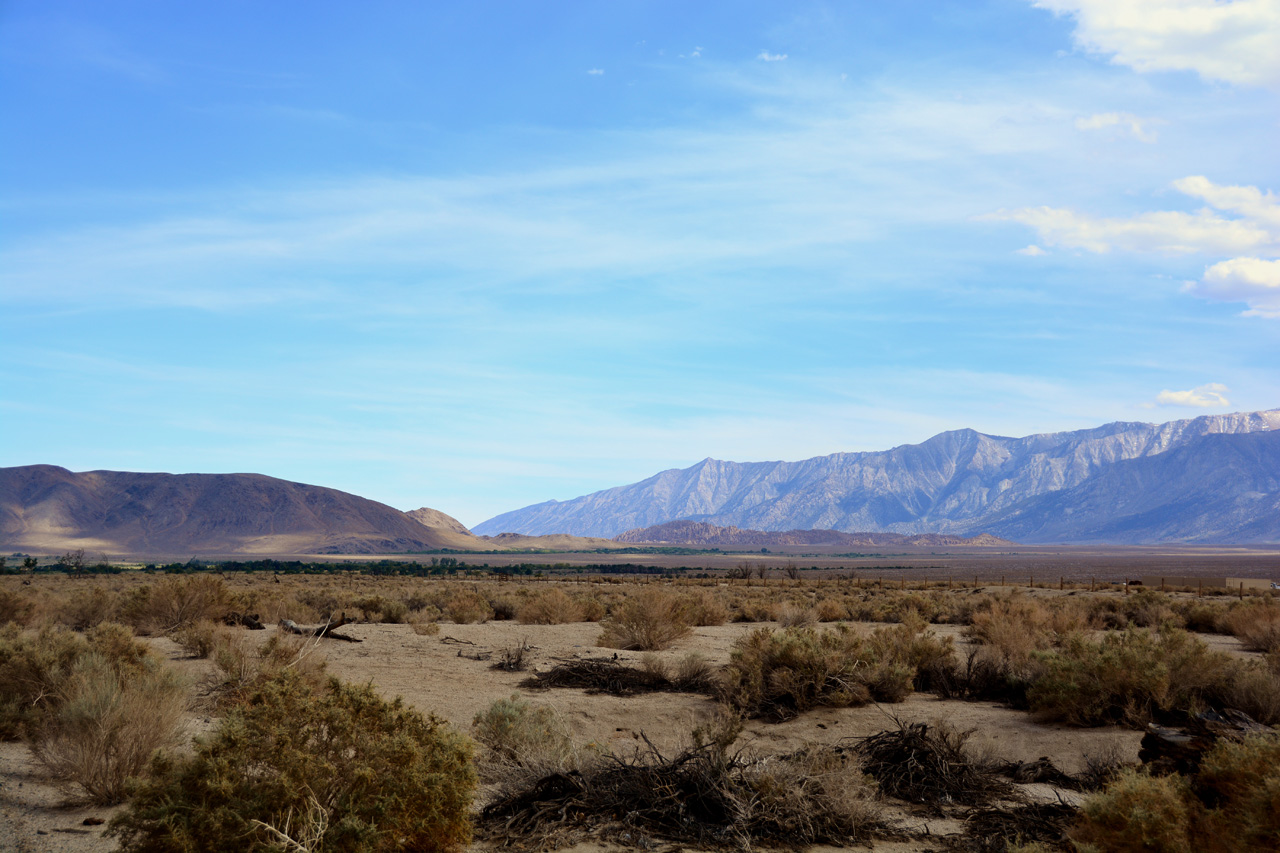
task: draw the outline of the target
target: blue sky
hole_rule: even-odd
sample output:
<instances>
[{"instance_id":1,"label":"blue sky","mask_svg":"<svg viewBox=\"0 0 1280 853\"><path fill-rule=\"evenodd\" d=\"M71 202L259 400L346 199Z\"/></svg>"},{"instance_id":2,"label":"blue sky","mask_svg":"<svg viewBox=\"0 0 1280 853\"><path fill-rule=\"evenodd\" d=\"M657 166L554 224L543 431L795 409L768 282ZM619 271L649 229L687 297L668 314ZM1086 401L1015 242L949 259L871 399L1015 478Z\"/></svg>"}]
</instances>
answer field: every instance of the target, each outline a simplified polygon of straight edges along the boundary
<instances>
[{"instance_id":1,"label":"blue sky","mask_svg":"<svg viewBox=\"0 0 1280 853\"><path fill-rule=\"evenodd\" d=\"M1280 406L1280 0L1079 0L868 3L77 3L11 0L0 5L0 304L0 464L178 472L252 471L347 490L406 509L432 505L472 525L502 511L633 481L710 456L747 462L886 448L964 426L1006 436Z\"/></svg>"}]
</instances>

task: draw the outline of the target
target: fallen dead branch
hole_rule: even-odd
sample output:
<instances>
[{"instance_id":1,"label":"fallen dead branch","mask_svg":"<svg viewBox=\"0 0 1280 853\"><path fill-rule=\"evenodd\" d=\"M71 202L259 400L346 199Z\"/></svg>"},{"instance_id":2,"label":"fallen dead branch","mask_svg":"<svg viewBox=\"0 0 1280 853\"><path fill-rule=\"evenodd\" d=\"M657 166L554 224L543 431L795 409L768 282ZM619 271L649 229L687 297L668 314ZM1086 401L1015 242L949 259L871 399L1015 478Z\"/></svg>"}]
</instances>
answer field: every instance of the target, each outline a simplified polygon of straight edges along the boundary
<instances>
[{"instance_id":1,"label":"fallen dead branch","mask_svg":"<svg viewBox=\"0 0 1280 853\"><path fill-rule=\"evenodd\" d=\"M337 629L351 623L345 618L345 612L335 622L332 618L323 625L313 626L300 626L292 620L282 619L279 623L279 628L285 632L301 636L319 638L326 638L351 642L362 642L360 639L346 635L335 633Z\"/></svg>"},{"instance_id":2,"label":"fallen dead branch","mask_svg":"<svg viewBox=\"0 0 1280 853\"><path fill-rule=\"evenodd\" d=\"M852 749L862 757L864 770L878 781L883 793L911 802L934 806L949 804L977 805L995 798L1012 798L1016 793L1010 784L998 778L994 768L974 762L962 749L970 733L957 731L945 725L907 724L899 722L899 728L863 738Z\"/></svg>"}]
</instances>

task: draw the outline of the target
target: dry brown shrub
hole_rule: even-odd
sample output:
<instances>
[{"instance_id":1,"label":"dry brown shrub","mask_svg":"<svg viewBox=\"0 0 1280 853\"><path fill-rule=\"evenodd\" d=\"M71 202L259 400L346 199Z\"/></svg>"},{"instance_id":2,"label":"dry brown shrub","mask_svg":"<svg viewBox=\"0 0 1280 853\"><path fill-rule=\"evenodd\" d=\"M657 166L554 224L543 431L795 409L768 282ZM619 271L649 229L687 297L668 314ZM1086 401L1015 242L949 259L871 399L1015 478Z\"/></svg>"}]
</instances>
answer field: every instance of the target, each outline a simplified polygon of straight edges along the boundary
<instances>
[{"instance_id":1,"label":"dry brown shrub","mask_svg":"<svg viewBox=\"0 0 1280 853\"><path fill-rule=\"evenodd\" d=\"M130 597L122 613L124 619L138 631L147 634L166 634L203 620L220 621L232 610L232 597L223 579L215 576L198 574L180 578L166 578Z\"/></svg>"},{"instance_id":2,"label":"dry brown shrub","mask_svg":"<svg viewBox=\"0 0 1280 853\"><path fill-rule=\"evenodd\" d=\"M1237 637L1247 649L1267 653L1280 649L1280 605L1268 598L1233 607L1226 616L1226 622L1231 634Z\"/></svg>"},{"instance_id":3,"label":"dry brown shrub","mask_svg":"<svg viewBox=\"0 0 1280 853\"><path fill-rule=\"evenodd\" d=\"M631 596L602 622L603 630L597 642L600 646L629 650L653 651L666 649L691 633L691 625L681 597L655 587L647 586L639 592Z\"/></svg>"},{"instance_id":4,"label":"dry brown shrub","mask_svg":"<svg viewBox=\"0 0 1280 853\"><path fill-rule=\"evenodd\" d=\"M785 628L812 625L817 619L817 614L813 608L792 602L785 602L777 607L776 618L779 625Z\"/></svg>"},{"instance_id":5,"label":"dry brown shrub","mask_svg":"<svg viewBox=\"0 0 1280 853\"><path fill-rule=\"evenodd\" d=\"M476 590L472 589L461 589L454 592L446 604L445 612L452 621L457 624L480 623L488 621L492 616L492 609L489 601Z\"/></svg>"},{"instance_id":6,"label":"dry brown shrub","mask_svg":"<svg viewBox=\"0 0 1280 853\"><path fill-rule=\"evenodd\" d=\"M171 639L191 657L202 659L208 658L215 648L216 642L216 634L225 627L207 620L203 620L181 628L171 634Z\"/></svg>"},{"instance_id":7,"label":"dry brown shrub","mask_svg":"<svg viewBox=\"0 0 1280 853\"><path fill-rule=\"evenodd\" d=\"M815 615L818 622L837 622L849 620L850 615L848 607L842 600L832 597L827 597L819 600L814 607Z\"/></svg>"},{"instance_id":8,"label":"dry brown shrub","mask_svg":"<svg viewBox=\"0 0 1280 853\"><path fill-rule=\"evenodd\" d=\"M115 619L119 614L121 607L120 595L96 584L87 589L76 589L56 606L56 618L58 622L78 631L84 631L101 623Z\"/></svg>"},{"instance_id":9,"label":"dry brown shrub","mask_svg":"<svg viewBox=\"0 0 1280 853\"><path fill-rule=\"evenodd\" d=\"M32 752L63 788L80 788L95 804L117 804L126 797L131 780L144 774L155 750L175 747L182 740L181 721L188 697L185 684L157 660L122 670L118 662L97 651L80 656L58 688L56 704L39 726L32 739Z\"/></svg>"},{"instance_id":10,"label":"dry brown shrub","mask_svg":"<svg viewBox=\"0 0 1280 853\"><path fill-rule=\"evenodd\" d=\"M692 625L699 626L713 626L725 624L730 616L729 611L717 593L706 590L696 590L688 595L686 599L686 606L688 617Z\"/></svg>"},{"instance_id":11,"label":"dry brown shrub","mask_svg":"<svg viewBox=\"0 0 1280 853\"><path fill-rule=\"evenodd\" d=\"M427 636L434 636L439 634L441 629L437 621L415 617L411 619L409 623L414 633L418 635Z\"/></svg>"},{"instance_id":12,"label":"dry brown shrub","mask_svg":"<svg viewBox=\"0 0 1280 853\"><path fill-rule=\"evenodd\" d=\"M34 602L26 595L16 590L11 589L6 586L0 586L0 625L14 623L24 626L29 624L35 609Z\"/></svg>"},{"instance_id":13,"label":"dry brown shrub","mask_svg":"<svg viewBox=\"0 0 1280 853\"><path fill-rule=\"evenodd\" d=\"M599 622L604 618L607 612L606 606L596 594L581 594L573 597L580 610L582 621L589 622Z\"/></svg>"},{"instance_id":14,"label":"dry brown shrub","mask_svg":"<svg viewBox=\"0 0 1280 853\"><path fill-rule=\"evenodd\" d=\"M217 634L212 658L221 676L216 688L220 703L235 705L243 702L255 691L287 670L295 672L318 690L324 681L325 661L319 646L320 640L287 634L276 633L261 644L251 632L234 629Z\"/></svg>"},{"instance_id":15,"label":"dry brown shrub","mask_svg":"<svg viewBox=\"0 0 1280 853\"><path fill-rule=\"evenodd\" d=\"M540 776L552 773L573 771L578 768L579 756L573 746L563 719L551 707L531 704L516 693L509 698L496 700L484 711L476 715L472 723L472 736L487 749L478 763L482 778L492 780L509 777L513 771Z\"/></svg>"},{"instance_id":16,"label":"dry brown shrub","mask_svg":"<svg viewBox=\"0 0 1280 853\"><path fill-rule=\"evenodd\" d=\"M538 624L549 625L571 623L582 621L582 613L579 603L568 595L561 589L557 587L536 594L521 604L516 611L516 618L522 624Z\"/></svg>"}]
</instances>

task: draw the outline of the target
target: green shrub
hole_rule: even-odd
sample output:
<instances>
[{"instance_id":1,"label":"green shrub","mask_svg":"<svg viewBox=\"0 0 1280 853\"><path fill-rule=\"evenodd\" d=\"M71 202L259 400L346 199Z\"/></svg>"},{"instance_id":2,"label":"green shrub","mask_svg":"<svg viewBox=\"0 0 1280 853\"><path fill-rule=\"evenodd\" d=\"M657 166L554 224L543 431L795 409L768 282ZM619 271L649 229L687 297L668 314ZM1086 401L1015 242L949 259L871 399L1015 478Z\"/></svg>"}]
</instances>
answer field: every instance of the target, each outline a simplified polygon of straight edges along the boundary
<instances>
[{"instance_id":1,"label":"green shrub","mask_svg":"<svg viewBox=\"0 0 1280 853\"><path fill-rule=\"evenodd\" d=\"M499 773L512 765L542 773L563 772L574 768L574 750L563 723L551 707L530 704L516 693L509 698L496 700L485 710L474 717L472 733L476 741L485 746L488 752L484 765L489 771Z\"/></svg>"},{"instance_id":2,"label":"green shrub","mask_svg":"<svg viewBox=\"0 0 1280 853\"><path fill-rule=\"evenodd\" d=\"M152 779L140 786L128 809L111 821L109 834L119 838L122 852L137 853L322 849L328 853L402 850L453 851L470 841L468 812L475 784L470 742L433 716L423 717L397 701L385 702L368 686L351 686L332 679L319 697L299 674L286 670L268 682L241 708L232 711L208 740L199 741L190 758L155 760Z\"/></svg>"},{"instance_id":3,"label":"green shrub","mask_svg":"<svg viewBox=\"0 0 1280 853\"><path fill-rule=\"evenodd\" d=\"M1104 791L1084 800L1079 821L1068 834L1081 853L1192 853L1190 829L1197 811L1187 780L1181 776L1153 777L1140 770L1128 768L1120 771Z\"/></svg>"},{"instance_id":4,"label":"green shrub","mask_svg":"<svg viewBox=\"0 0 1280 853\"><path fill-rule=\"evenodd\" d=\"M1142 770L1126 769L1119 772L1103 790L1084 801L1078 822L1068 835L1082 853L1126 853L1130 851L1156 851L1210 853L1280 849L1280 738L1264 734L1237 741L1222 740L1207 753L1192 778L1180 776L1152 777Z\"/></svg>"},{"instance_id":5,"label":"green shrub","mask_svg":"<svg viewBox=\"0 0 1280 853\"><path fill-rule=\"evenodd\" d=\"M858 706L873 699L899 703L910 693L920 667L951 653L951 644L919 631L919 622L863 633L842 624L823 632L809 626L775 630L760 628L736 642L723 678L723 699L734 707L750 715L785 717L820 706L841 707Z\"/></svg>"},{"instance_id":6,"label":"green shrub","mask_svg":"<svg viewBox=\"0 0 1280 853\"><path fill-rule=\"evenodd\" d=\"M1038 653L1035 657L1039 669L1026 693L1031 708L1041 719L1085 725L1120 723L1143 726L1157 712L1172 710L1196 710L1210 704L1210 700L1224 690L1224 680L1233 669L1230 657L1210 650L1201 641L1178 629L1155 632L1131 628L1107 635L1097 642L1086 639L1083 635L1073 635L1056 651Z\"/></svg>"},{"instance_id":7,"label":"green shrub","mask_svg":"<svg viewBox=\"0 0 1280 853\"><path fill-rule=\"evenodd\" d=\"M690 619L684 601L678 596L654 587L647 587L627 598L602 623L603 630L598 640L600 646L628 650L656 651L668 648L691 633Z\"/></svg>"}]
</instances>

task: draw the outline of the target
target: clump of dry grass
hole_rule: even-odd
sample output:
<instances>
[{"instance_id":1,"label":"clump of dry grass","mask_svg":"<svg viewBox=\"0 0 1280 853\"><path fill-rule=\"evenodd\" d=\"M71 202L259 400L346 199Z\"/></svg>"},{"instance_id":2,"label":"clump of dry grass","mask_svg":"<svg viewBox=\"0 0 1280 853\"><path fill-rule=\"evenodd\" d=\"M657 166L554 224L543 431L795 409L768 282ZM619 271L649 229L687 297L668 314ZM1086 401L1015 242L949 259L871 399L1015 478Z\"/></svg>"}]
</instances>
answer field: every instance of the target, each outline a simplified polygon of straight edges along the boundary
<instances>
[{"instance_id":1,"label":"clump of dry grass","mask_svg":"<svg viewBox=\"0 0 1280 853\"><path fill-rule=\"evenodd\" d=\"M655 587L647 586L619 605L602 623L603 630L597 642L601 646L626 650L656 651L668 648L691 633L690 620L681 597Z\"/></svg>"}]
</instances>

